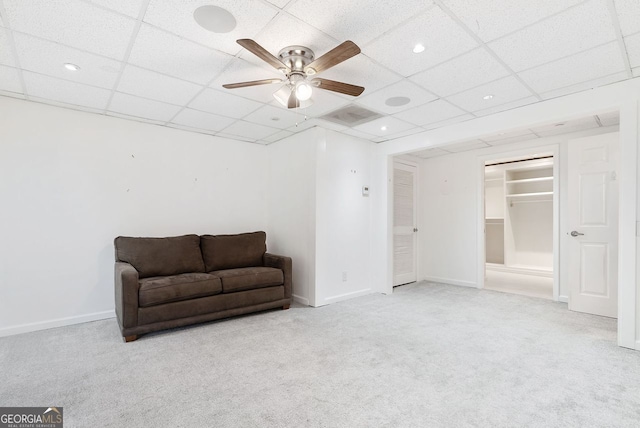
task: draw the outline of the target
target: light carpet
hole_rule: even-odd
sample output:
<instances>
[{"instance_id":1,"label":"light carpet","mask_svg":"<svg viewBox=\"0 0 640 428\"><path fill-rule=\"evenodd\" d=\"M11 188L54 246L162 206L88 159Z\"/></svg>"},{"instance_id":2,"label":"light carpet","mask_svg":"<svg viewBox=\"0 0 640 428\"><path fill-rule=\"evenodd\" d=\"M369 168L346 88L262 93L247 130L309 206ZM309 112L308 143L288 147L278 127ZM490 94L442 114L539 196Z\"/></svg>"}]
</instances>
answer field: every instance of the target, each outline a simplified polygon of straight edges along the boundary
<instances>
[{"instance_id":1,"label":"light carpet","mask_svg":"<svg viewBox=\"0 0 640 428\"><path fill-rule=\"evenodd\" d=\"M500 427L638 427L640 423L640 352L616 347L616 320L571 312L561 303L483 290L430 283L420 283L399 288L392 296L371 295L319 308L300 306L143 336L135 342L123 344L114 319L0 338L0 406L64 406L65 427Z\"/></svg>"}]
</instances>

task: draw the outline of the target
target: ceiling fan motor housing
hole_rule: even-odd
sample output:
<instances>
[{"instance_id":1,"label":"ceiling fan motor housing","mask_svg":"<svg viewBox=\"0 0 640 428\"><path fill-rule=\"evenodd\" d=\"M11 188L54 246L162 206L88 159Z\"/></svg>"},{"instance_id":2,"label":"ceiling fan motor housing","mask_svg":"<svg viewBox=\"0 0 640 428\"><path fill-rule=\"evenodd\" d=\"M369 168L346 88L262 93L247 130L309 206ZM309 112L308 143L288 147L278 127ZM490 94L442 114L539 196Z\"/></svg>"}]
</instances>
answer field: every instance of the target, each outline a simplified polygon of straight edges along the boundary
<instances>
[{"instance_id":1,"label":"ceiling fan motor housing","mask_svg":"<svg viewBox=\"0 0 640 428\"><path fill-rule=\"evenodd\" d=\"M291 74L305 74L304 68L314 60L314 54L312 50L307 47L295 45L283 48L279 53L278 56L282 63L288 67L291 71Z\"/></svg>"}]
</instances>

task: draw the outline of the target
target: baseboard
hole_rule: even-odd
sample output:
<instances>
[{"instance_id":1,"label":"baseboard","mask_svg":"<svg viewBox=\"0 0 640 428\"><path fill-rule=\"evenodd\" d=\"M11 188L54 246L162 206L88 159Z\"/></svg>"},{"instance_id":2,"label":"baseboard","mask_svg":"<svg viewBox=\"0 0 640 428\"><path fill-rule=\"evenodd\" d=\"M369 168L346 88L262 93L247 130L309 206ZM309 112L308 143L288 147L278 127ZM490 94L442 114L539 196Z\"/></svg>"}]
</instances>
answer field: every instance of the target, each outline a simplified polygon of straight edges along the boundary
<instances>
[{"instance_id":1,"label":"baseboard","mask_svg":"<svg viewBox=\"0 0 640 428\"><path fill-rule=\"evenodd\" d=\"M2 337L31 332L43 330L94 321L111 318L115 317L115 310L109 310L105 311L88 314L45 321L19 325L0 329L0 337Z\"/></svg>"},{"instance_id":2,"label":"baseboard","mask_svg":"<svg viewBox=\"0 0 640 428\"><path fill-rule=\"evenodd\" d=\"M366 295L372 293L371 287L366 289L364 289L352 292L334 296L323 299L325 304L330 304L349 299Z\"/></svg>"},{"instance_id":3,"label":"baseboard","mask_svg":"<svg viewBox=\"0 0 640 428\"><path fill-rule=\"evenodd\" d=\"M553 271L549 270L536 269L521 267L514 267L491 263L486 263L486 269L496 271L510 273L529 275L536 276L549 277L553 277Z\"/></svg>"},{"instance_id":4,"label":"baseboard","mask_svg":"<svg viewBox=\"0 0 640 428\"><path fill-rule=\"evenodd\" d=\"M636 340L635 349L636 350L640 351L640 340L638 340L637 342Z\"/></svg>"},{"instance_id":5,"label":"baseboard","mask_svg":"<svg viewBox=\"0 0 640 428\"><path fill-rule=\"evenodd\" d=\"M569 296L559 296L558 298L558 302L567 303L568 303L569 298L567 297Z\"/></svg>"},{"instance_id":6,"label":"baseboard","mask_svg":"<svg viewBox=\"0 0 640 428\"><path fill-rule=\"evenodd\" d=\"M309 306L309 301L307 298L293 294L292 297L294 302L296 302L304 305Z\"/></svg>"},{"instance_id":7,"label":"baseboard","mask_svg":"<svg viewBox=\"0 0 640 428\"><path fill-rule=\"evenodd\" d=\"M430 282L440 283L454 285L477 288L476 282L471 281L459 280L447 278L436 277L426 276L422 280Z\"/></svg>"}]
</instances>

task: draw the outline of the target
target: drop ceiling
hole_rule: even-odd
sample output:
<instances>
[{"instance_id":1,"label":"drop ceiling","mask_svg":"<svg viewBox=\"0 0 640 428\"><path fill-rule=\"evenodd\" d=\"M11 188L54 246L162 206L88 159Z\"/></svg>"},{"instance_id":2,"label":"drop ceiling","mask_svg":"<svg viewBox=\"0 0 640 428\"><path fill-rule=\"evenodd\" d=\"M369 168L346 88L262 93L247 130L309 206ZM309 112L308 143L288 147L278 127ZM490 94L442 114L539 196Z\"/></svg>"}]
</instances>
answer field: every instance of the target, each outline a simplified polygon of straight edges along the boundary
<instances>
[{"instance_id":1,"label":"drop ceiling","mask_svg":"<svg viewBox=\"0 0 640 428\"><path fill-rule=\"evenodd\" d=\"M383 2L368 0L213 0L0 0L0 95L19 98L251 142L268 144L316 125L376 142L380 142L640 76L640 0L390 0ZM366 87L364 94L356 98L320 90L314 91L314 105L305 109L283 109L272 96L277 84L230 90L223 89L221 84L282 76L234 42L240 38L252 38L274 54L287 45L306 45L319 56L346 40L353 40L363 52L319 76ZM197 7L210 4L224 8L236 18L237 26L229 33L212 33L198 26L192 15ZM324 115L352 104L374 111L383 117L350 127L320 119ZM411 101L399 106L387 105L387 99L406 96ZM65 62L79 65L79 72L65 69ZM418 55L411 50L420 42L426 49Z\"/></svg>"}]
</instances>

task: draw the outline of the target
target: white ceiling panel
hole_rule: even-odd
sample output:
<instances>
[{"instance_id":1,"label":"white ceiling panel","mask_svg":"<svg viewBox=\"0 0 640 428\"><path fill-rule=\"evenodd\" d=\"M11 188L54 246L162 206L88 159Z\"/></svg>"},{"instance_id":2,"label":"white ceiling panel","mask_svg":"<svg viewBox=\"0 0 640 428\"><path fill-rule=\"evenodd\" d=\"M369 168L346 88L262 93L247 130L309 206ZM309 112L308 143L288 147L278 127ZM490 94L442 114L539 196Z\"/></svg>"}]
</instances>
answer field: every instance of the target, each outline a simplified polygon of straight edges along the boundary
<instances>
[{"instance_id":1,"label":"white ceiling panel","mask_svg":"<svg viewBox=\"0 0 640 428\"><path fill-rule=\"evenodd\" d=\"M640 31L640 1L636 0L613 0L615 5L622 33L625 36L635 33Z\"/></svg>"},{"instance_id":2,"label":"white ceiling panel","mask_svg":"<svg viewBox=\"0 0 640 428\"><path fill-rule=\"evenodd\" d=\"M498 106L513 101L527 97L532 95L530 91L516 79L510 76L505 78L492 82L458 94L448 97L446 100L465 110L473 112ZM485 96L492 96L492 99L484 99Z\"/></svg>"},{"instance_id":3,"label":"white ceiling panel","mask_svg":"<svg viewBox=\"0 0 640 428\"><path fill-rule=\"evenodd\" d=\"M243 120L275 128L286 129L296 125L297 124L304 122L305 118L304 114L296 113L295 109L288 110L279 106L266 105L246 116Z\"/></svg>"},{"instance_id":4,"label":"white ceiling panel","mask_svg":"<svg viewBox=\"0 0 640 428\"><path fill-rule=\"evenodd\" d=\"M274 101L272 94L279 89L280 84L270 84L234 89L226 89L221 86L225 84L276 78L284 79L284 75L280 73L271 67L267 68L259 67L247 61L235 58L225 69L210 85L211 88L233 95L251 99L263 103L269 103Z\"/></svg>"},{"instance_id":5,"label":"white ceiling panel","mask_svg":"<svg viewBox=\"0 0 640 428\"><path fill-rule=\"evenodd\" d=\"M241 48L236 42L237 39L255 37L265 25L269 23L277 13L275 9L258 0L218 0L214 2L203 0L150 0L144 19L145 22L166 30L185 38L233 55L239 52ZM201 6L210 4L225 9L236 18L236 27L228 33L216 33L206 30L198 25L193 16L194 11Z\"/></svg>"},{"instance_id":6,"label":"white ceiling panel","mask_svg":"<svg viewBox=\"0 0 640 428\"><path fill-rule=\"evenodd\" d=\"M268 137L280 131L281 130L261 125L240 120L234 123L230 126L224 129L223 132L225 134L243 137L255 140L260 140Z\"/></svg>"},{"instance_id":7,"label":"white ceiling panel","mask_svg":"<svg viewBox=\"0 0 640 428\"><path fill-rule=\"evenodd\" d=\"M444 100L439 99L434 101L400 113L393 115L397 118L417 125L426 125L438 122L464 114L465 112Z\"/></svg>"},{"instance_id":8,"label":"white ceiling panel","mask_svg":"<svg viewBox=\"0 0 640 428\"><path fill-rule=\"evenodd\" d=\"M230 55L224 54L147 25L142 24L129 58L129 62L136 65L161 72L181 79L205 85L222 71L232 58Z\"/></svg>"},{"instance_id":9,"label":"white ceiling panel","mask_svg":"<svg viewBox=\"0 0 640 428\"><path fill-rule=\"evenodd\" d=\"M16 66L13 52L9 41L7 32L9 31L4 28L0 27L0 65Z\"/></svg>"},{"instance_id":10,"label":"white ceiling panel","mask_svg":"<svg viewBox=\"0 0 640 428\"><path fill-rule=\"evenodd\" d=\"M88 107L98 109L105 109L110 96L110 91L103 89L63 80L26 71L23 71L23 77L25 82L27 93L31 96L84 107Z\"/></svg>"},{"instance_id":11,"label":"white ceiling panel","mask_svg":"<svg viewBox=\"0 0 640 428\"><path fill-rule=\"evenodd\" d=\"M600 126L592 115L584 118L569 120L547 125L536 127L531 129L534 133L542 137L557 135L572 132L595 128Z\"/></svg>"},{"instance_id":12,"label":"white ceiling panel","mask_svg":"<svg viewBox=\"0 0 640 428\"><path fill-rule=\"evenodd\" d=\"M177 114L181 107L156 101L146 99L126 94L116 92L113 97L108 107L108 110L129 115L163 122L167 122Z\"/></svg>"},{"instance_id":13,"label":"white ceiling panel","mask_svg":"<svg viewBox=\"0 0 640 428\"><path fill-rule=\"evenodd\" d=\"M640 33L631 36L624 39L624 40L630 63L632 68L640 67Z\"/></svg>"},{"instance_id":14,"label":"white ceiling panel","mask_svg":"<svg viewBox=\"0 0 640 428\"><path fill-rule=\"evenodd\" d=\"M416 152L410 153L410 155L418 157L424 159L441 156L450 154L452 153L439 148L430 148L428 149L423 150Z\"/></svg>"},{"instance_id":15,"label":"white ceiling panel","mask_svg":"<svg viewBox=\"0 0 640 428\"><path fill-rule=\"evenodd\" d=\"M187 82L133 66L127 65L124 70L117 89L120 92L126 93L177 105L185 105L203 88L195 84Z\"/></svg>"},{"instance_id":16,"label":"white ceiling panel","mask_svg":"<svg viewBox=\"0 0 640 428\"><path fill-rule=\"evenodd\" d=\"M121 66L120 62L59 44L20 33L14 33L14 39L18 53L20 64L23 69L85 84L110 89L114 87ZM67 70L64 66L65 63L71 63L79 66L81 70L75 71Z\"/></svg>"},{"instance_id":17,"label":"white ceiling panel","mask_svg":"<svg viewBox=\"0 0 640 428\"><path fill-rule=\"evenodd\" d=\"M382 117L372 121L356 126L353 129L367 133L379 137L384 137L395 134L415 128L417 126L392 117Z\"/></svg>"},{"instance_id":18,"label":"white ceiling panel","mask_svg":"<svg viewBox=\"0 0 640 428\"><path fill-rule=\"evenodd\" d=\"M17 93L23 92L22 86L19 75L19 70L15 68L0 65L0 90L12 92Z\"/></svg>"},{"instance_id":19,"label":"white ceiling panel","mask_svg":"<svg viewBox=\"0 0 640 428\"><path fill-rule=\"evenodd\" d=\"M286 130L282 130L268 137L261 139L264 141L268 143L272 143L288 137L294 135L294 133Z\"/></svg>"},{"instance_id":20,"label":"white ceiling panel","mask_svg":"<svg viewBox=\"0 0 640 428\"><path fill-rule=\"evenodd\" d=\"M211 135L221 136L220 134L215 131L211 130L207 130L178 124L174 123L170 123L165 126L176 129L193 132L202 134Z\"/></svg>"},{"instance_id":21,"label":"white ceiling panel","mask_svg":"<svg viewBox=\"0 0 640 428\"><path fill-rule=\"evenodd\" d=\"M499 105L476 111L473 113L477 116L484 116L508 110L513 109L538 102L538 98L533 96L529 96L524 98Z\"/></svg>"},{"instance_id":22,"label":"white ceiling panel","mask_svg":"<svg viewBox=\"0 0 640 428\"><path fill-rule=\"evenodd\" d=\"M359 97L355 99L356 103L378 112L389 114L397 113L420 105L435 100L437 97L413 83L405 79L368 95ZM409 102L400 106L388 105L387 100L396 97L402 97L407 98Z\"/></svg>"},{"instance_id":23,"label":"white ceiling panel","mask_svg":"<svg viewBox=\"0 0 640 428\"><path fill-rule=\"evenodd\" d=\"M422 127L428 130L443 127L470 120L476 117L470 114L466 113L465 114L441 121L432 123Z\"/></svg>"},{"instance_id":24,"label":"white ceiling panel","mask_svg":"<svg viewBox=\"0 0 640 428\"><path fill-rule=\"evenodd\" d=\"M507 76L511 73L483 48L479 48L430 69L411 76L409 79L440 96L448 96L483 84Z\"/></svg>"},{"instance_id":25,"label":"white ceiling panel","mask_svg":"<svg viewBox=\"0 0 640 428\"><path fill-rule=\"evenodd\" d=\"M140 12L142 6L145 0L89 0L93 3L129 16L135 18L137 18Z\"/></svg>"},{"instance_id":26,"label":"white ceiling panel","mask_svg":"<svg viewBox=\"0 0 640 428\"><path fill-rule=\"evenodd\" d=\"M261 107L263 104L222 91L207 88L194 99L189 105L190 108L234 118L241 118Z\"/></svg>"},{"instance_id":27,"label":"white ceiling panel","mask_svg":"<svg viewBox=\"0 0 640 428\"><path fill-rule=\"evenodd\" d=\"M475 139L477 140L473 140L457 143L449 144L441 148L450 152L455 153L477 149L482 148L489 147L489 145L483 141Z\"/></svg>"},{"instance_id":28,"label":"white ceiling panel","mask_svg":"<svg viewBox=\"0 0 640 428\"><path fill-rule=\"evenodd\" d=\"M318 75L323 78L340 81L365 87L365 91L360 95L363 97L377 90L394 83L402 79L400 75L394 73L383 67L376 64L364 55L358 55ZM352 101L355 98L345 95L340 95Z\"/></svg>"},{"instance_id":29,"label":"white ceiling panel","mask_svg":"<svg viewBox=\"0 0 640 428\"><path fill-rule=\"evenodd\" d=\"M609 42L616 40L616 36L607 4L607 0L591 0L555 16L491 43L487 45L515 71L521 71Z\"/></svg>"},{"instance_id":30,"label":"white ceiling panel","mask_svg":"<svg viewBox=\"0 0 640 428\"><path fill-rule=\"evenodd\" d=\"M443 2L463 23L484 41L488 42L564 10L585 0L463 0L443 0Z\"/></svg>"},{"instance_id":31,"label":"white ceiling panel","mask_svg":"<svg viewBox=\"0 0 640 428\"><path fill-rule=\"evenodd\" d=\"M536 92L541 93L595 79L624 71L625 67L618 42L614 42L556 61L519 73L520 77Z\"/></svg>"},{"instance_id":32,"label":"white ceiling panel","mask_svg":"<svg viewBox=\"0 0 640 428\"><path fill-rule=\"evenodd\" d=\"M394 139L412 135L414 135L418 133L425 132L425 129L424 129L420 127L416 127L411 129L394 134L389 135L386 139Z\"/></svg>"},{"instance_id":33,"label":"white ceiling panel","mask_svg":"<svg viewBox=\"0 0 640 428\"><path fill-rule=\"evenodd\" d=\"M155 125L161 125L161 126L165 125L165 121L160 121L131 115L110 111L106 111L105 114L107 116L125 119L138 122L154 124Z\"/></svg>"},{"instance_id":34,"label":"white ceiling panel","mask_svg":"<svg viewBox=\"0 0 640 428\"><path fill-rule=\"evenodd\" d=\"M549 99L591 89L627 79L628 77L627 72L620 72L593 80L582 82L578 84L554 90L540 94L543 99Z\"/></svg>"},{"instance_id":35,"label":"white ceiling panel","mask_svg":"<svg viewBox=\"0 0 640 428\"><path fill-rule=\"evenodd\" d=\"M176 117L171 120L172 123L217 132L222 130L234 122L234 119L212 114L191 109L183 109Z\"/></svg>"},{"instance_id":36,"label":"white ceiling panel","mask_svg":"<svg viewBox=\"0 0 640 428\"><path fill-rule=\"evenodd\" d=\"M319 28L340 41L351 40L362 47L368 42L384 33L433 4L431 0L406 0L400 5L391 1L369 0L326 0L322 1L312 0L297 0L286 10L290 13L315 27Z\"/></svg>"},{"instance_id":37,"label":"white ceiling panel","mask_svg":"<svg viewBox=\"0 0 640 428\"><path fill-rule=\"evenodd\" d=\"M30 101L70 109L98 114L104 114L104 109L85 106L82 106L78 104L73 104L62 101L48 99L46 98L42 98L30 95L28 99Z\"/></svg>"},{"instance_id":38,"label":"white ceiling panel","mask_svg":"<svg viewBox=\"0 0 640 428\"><path fill-rule=\"evenodd\" d=\"M363 48L363 52L368 56L405 77L448 60L458 55L477 47L478 43L438 7L433 7L423 14L404 25L395 29ZM421 43L426 49L421 53L417 54L412 51L416 43Z\"/></svg>"},{"instance_id":39,"label":"white ceiling panel","mask_svg":"<svg viewBox=\"0 0 640 428\"><path fill-rule=\"evenodd\" d=\"M284 8L288 3L295 1L296 0L266 0L270 3L280 8Z\"/></svg>"},{"instance_id":40,"label":"white ceiling panel","mask_svg":"<svg viewBox=\"0 0 640 428\"><path fill-rule=\"evenodd\" d=\"M120 60L124 58L135 24L135 20L79 0L3 0L9 25L11 29L42 37L63 44Z\"/></svg>"}]
</instances>

